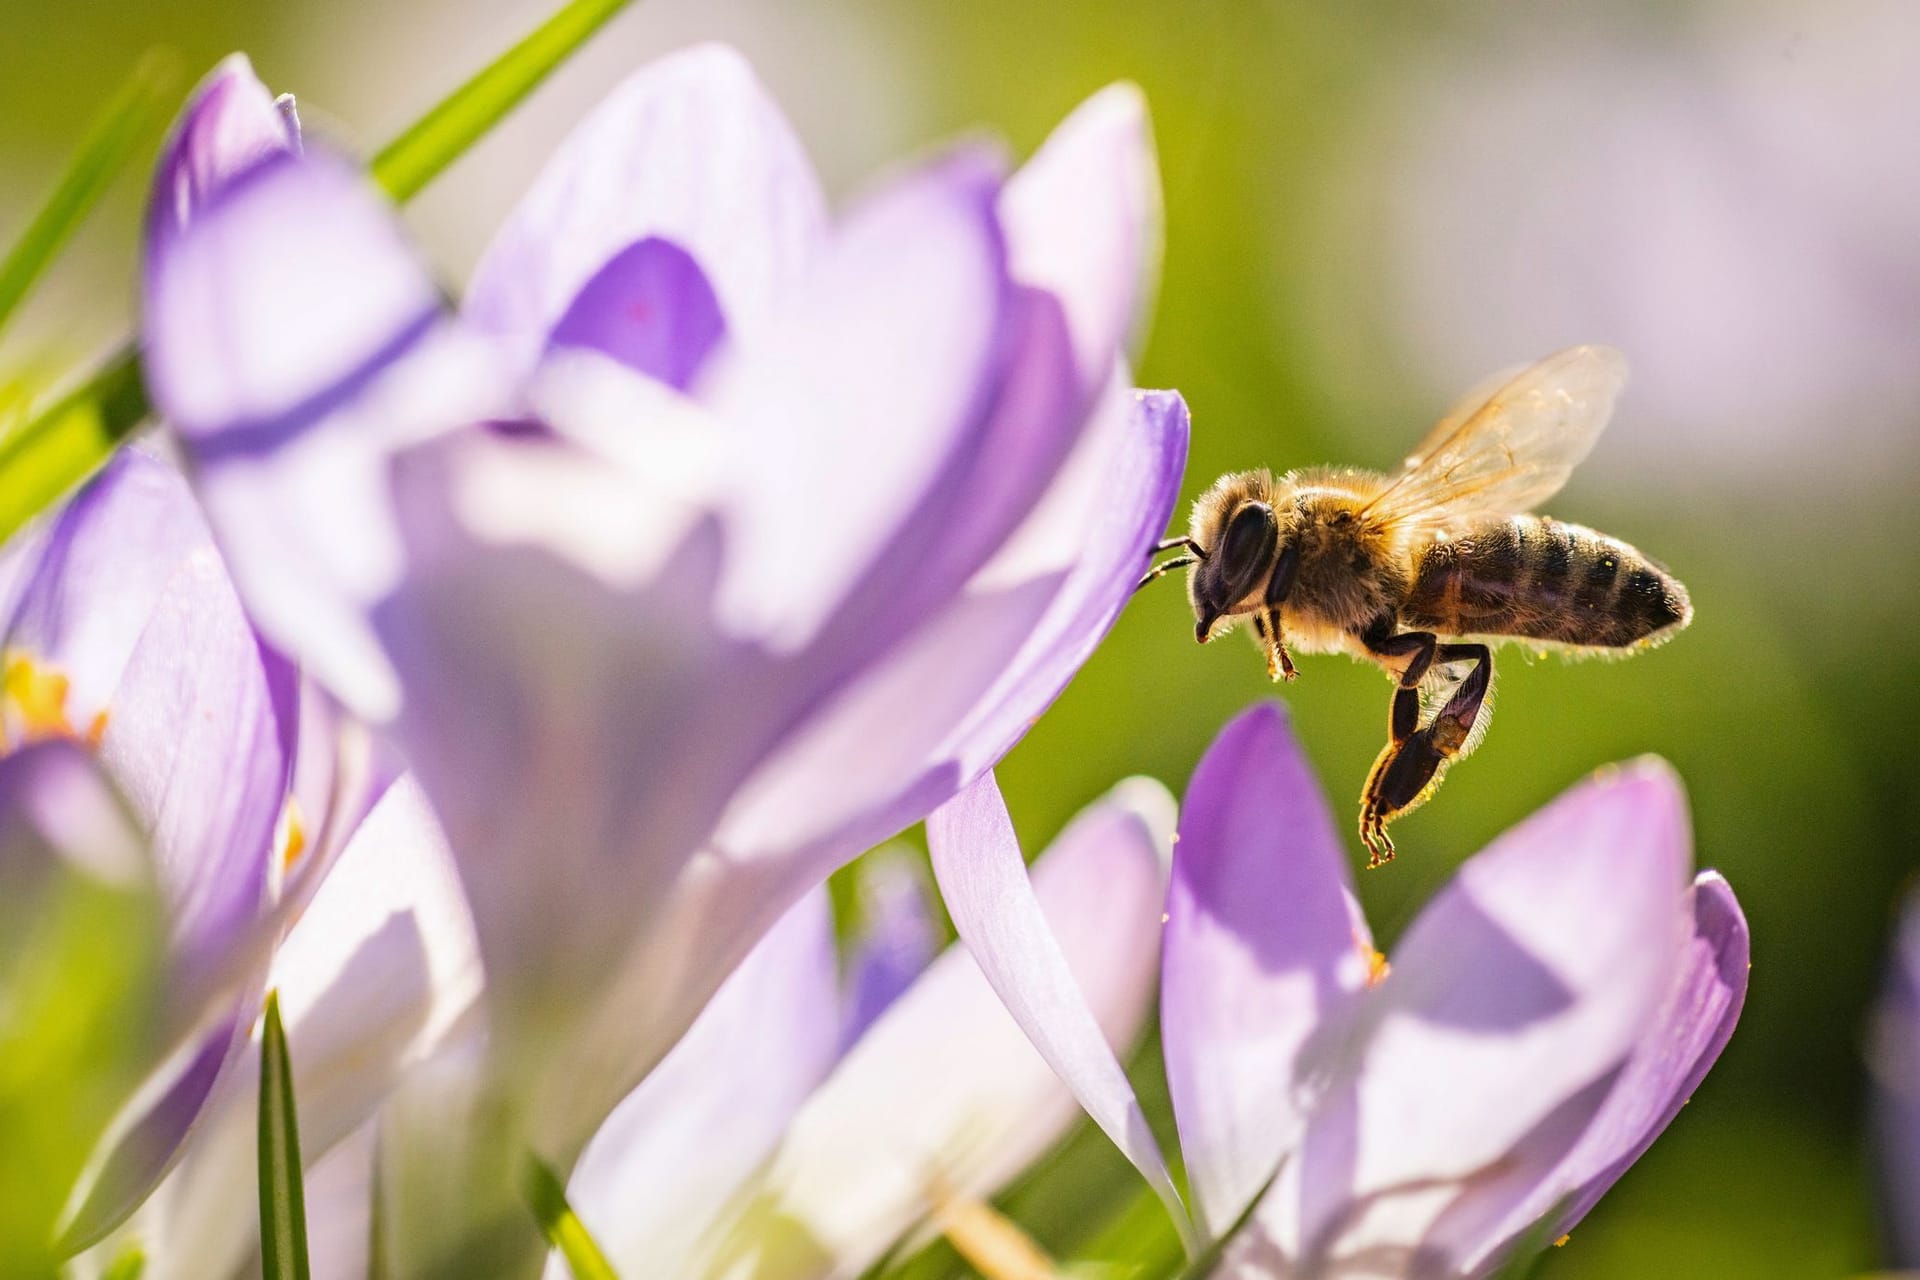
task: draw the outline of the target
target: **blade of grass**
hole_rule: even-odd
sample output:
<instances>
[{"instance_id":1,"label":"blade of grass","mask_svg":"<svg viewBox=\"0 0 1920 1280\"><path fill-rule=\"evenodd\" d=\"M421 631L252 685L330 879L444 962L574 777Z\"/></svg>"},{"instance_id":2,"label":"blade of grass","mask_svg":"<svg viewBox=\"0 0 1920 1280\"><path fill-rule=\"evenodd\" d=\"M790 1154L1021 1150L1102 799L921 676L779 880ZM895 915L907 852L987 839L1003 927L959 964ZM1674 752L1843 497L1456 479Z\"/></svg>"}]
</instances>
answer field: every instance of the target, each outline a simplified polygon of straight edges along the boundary
<instances>
[{"instance_id":1,"label":"blade of grass","mask_svg":"<svg viewBox=\"0 0 1920 1280\"><path fill-rule=\"evenodd\" d=\"M559 1251L576 1280L617 1280L616 1273L567 1201L563 1184L548 1166L536 1158L529 1156L523 1169L522 1192L548 1242Z\"/></svg>"},{"instance_id":2,"label":"blade of grass","mask_svg":"<svg viewBox=\"0 0 1920 1280\"><path fill-rule=\"evenodd\" d=\"M410 199L529 94L631 0L571 0L543 24L489 64L380 151L373 162L373 175L397 201ZM0 543L6 540L33 516L87 478L151 412L141 381L136 346L129 342L80 387L0 441Z\"/></svg>"},{"instance_id":3,"label":"blade of grass","mask_svg":"<svg viewBox=\"0 0 1920 1280\"><path fill-rule=\"evenodd\" d=\"M260 1226L263 1277L267 1280L308 1280L309 1272L302 1173L291 1066L276 993L267 993L261 1053L258 1136Z\"/></svg>"},{"instance_id":4,"label":"blade of grass","mask_svg":"<svg viewBox=\"0 0 1920 1280\"><path fill-rule=\"evenodd\" d=\"M547 76L632 0L572 0L405 130L376 155L370 167L375 178L396 200L405 201L420 191L544 81Z\"/></svg>"},{"instance_id":5,"label":"blade of grass","mask_svg":"<svg viewBox=\"0 0 1920 1280\"><path fill-rule=\"evenodd\" d=\"M141 57L121 89L103 106L46 202L32 218L0 264L0 329L4 326L36 282L135 154L160 128L179 81L178 60L169 52L154 50Z\"/></svg>"}]
</instances>

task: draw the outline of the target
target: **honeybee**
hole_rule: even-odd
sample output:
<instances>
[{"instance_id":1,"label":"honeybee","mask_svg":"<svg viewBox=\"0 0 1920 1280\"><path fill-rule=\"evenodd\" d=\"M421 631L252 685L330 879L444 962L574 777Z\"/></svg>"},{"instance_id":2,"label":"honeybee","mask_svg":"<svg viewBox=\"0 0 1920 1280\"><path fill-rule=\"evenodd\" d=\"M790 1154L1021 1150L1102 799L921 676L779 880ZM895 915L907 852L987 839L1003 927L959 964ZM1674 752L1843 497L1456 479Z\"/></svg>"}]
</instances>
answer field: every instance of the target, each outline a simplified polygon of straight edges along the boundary
<instances>
[{"instance_id":1,"label":"honeybee","mask_svg":"<svg viewBox=\"0 0 1920 1280\"><path fill-rule=\"evenodd\" d=\"M1558 491L1601 434L1627 376L1625 358L1610 348L1588 345L1562 351L1516 373L1511 370L1479 386L1438 422L1393 476L1355 469L1317 468L1274 477L1264 469L1224 475L1194 503L1188 534L1157 547L1185 552L1150 569L1140 586L1176 569L1191 568L1188 583L1199 643L1250 619L1274 679L1296 677L1291 653L1341 652L1379 664L1394 682L1387 743L1370 771L1361 796L1359 830L1373 867L1394 857L1387 825L1431 797L1449 765L1476 747L1489 725L1494 643L1511 640L1572 653L1624 654L1660 644L1688 625L1693 614L1685 586L1635 547L1589 528L1525 513Z\"/></svg>"}]
</instances>

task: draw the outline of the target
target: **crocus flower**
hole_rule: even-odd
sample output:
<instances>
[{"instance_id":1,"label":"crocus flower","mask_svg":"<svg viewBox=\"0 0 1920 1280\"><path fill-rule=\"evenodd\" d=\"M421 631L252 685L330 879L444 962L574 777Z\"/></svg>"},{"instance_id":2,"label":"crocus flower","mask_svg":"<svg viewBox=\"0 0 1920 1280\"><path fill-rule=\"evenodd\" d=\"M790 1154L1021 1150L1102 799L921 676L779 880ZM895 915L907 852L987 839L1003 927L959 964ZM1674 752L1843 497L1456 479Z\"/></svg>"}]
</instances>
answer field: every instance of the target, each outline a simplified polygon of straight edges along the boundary
<instances>
[{"instance_id":1,"label":"crocus flower","mask_svg":"<svg viewBox=\"0 0 1920 1280\"><path fill-rule=\"evenodd\" d=\"M1141 101L1126 88L1096 95L1011 179L994 151L960 147L893 177L834 224L793 134L736 54L706 47L665 59L628 80L561 149L484 257L459 313L448 311L385 206L353 166L319 146L267 155L232 183L191 189L170 229L150 236L145 299L149 388L181 439L243 595L262 628L359 715L394 735L444 825L472 906L488 977L491 1062L513 1085L528 1142L563 1170L614 1103L657 1061L759 935L830 869L919 818L993 764L1055 695L1113 620L1171 509L1185 452L1186 414L1176 395L1130 391L1122 353L1156 249L1157 187Z\"/></svg>"},{"instance_id":2,"label":"crocus flower","mask_svg":"<svg viewBox=\"0 0 1920 1280\"><path fill-rule=\"evenodd\" d=\"M1883 988L1871 1028L1869 1063L1873 1085L1874 1145L1879 1166L1882 1227L1890 1266L1920 1268L1920 910L1911 900L1899 918Z\"/></svg>"},{"instance_id":3,"label":"crocus flower","mask_svg":"<svg viewBox=\"0 0 1920 1280\"><path fill-rule=\"evenodd\" d=\"M1375 952L1328 809L1277 708L1261 705L1228 725L1198 768L1183 807L1163 951L1162 1026L1170 1092L1197 1208L1210 1234L1224 1234L1251 1204L1251 1219L1226 1247L1223 1276L1473 1277L1489 1274L1522 1240L1567 1233L1677 1114L1728 1040L1745 994L1748 947L1745 922L1726 882L1710 871L1689 880L1688 824L1678 779L1660 762L1632 762L1575 788L1477 854L1409 927L1390 964Z\"/></svg>"},{"instance_id":4,"label":"crocus flower","mask_svg":"<svg viewBox=\"0 0 1920 1280\"><path fill-rule=\"evenodd\" d=\"M96 756L112 786L125 796L150 847L169 927L162 992L164 1062L115 1126L112 1154L98 1170L70 1225L70 1244L85 1244L125 1215L166 1169L217 1080L243 1046L257 1006L262 971L285 918L309 890L353 817L333 786L342 776L323 732L302 780L296 767L303 730L298 681L287 662L261 643L245 616L186 483L172 467L138 450L123 452L74 499L0 552L0 751L47 740L68 742Z\"/></svg>"},{"instance_id":5,"label":"crocus flower","mask_svg":"<svg viewBox=\"0 0 1920 1280\"><path fill-rule=\"evenodd\" d=\"M880 1008L850 1004L838 978L826 897L804 897L757 946L651 1076L619 1106L584 1155L569 1187L572 1204L621 1273L689 1277L750 1274L763 1280L859 1275L897 1243L925 1230L944 1205L987 1198L1054 1144L1077 1114L1072 1096L1027 1041L963 946L950 947ZM1150 1011L1173 812L1172 798L1156 784L1134 780L1085 810L1033 865L1037 898L1105 1038L1124 1049L1137 1035ZM904 972L927 923L924 908L894 880L877 900L854 954L884 951L890 972ZM548 1276L567 1274L556 1260Z\"/></svg>"},{"instance_id":6,"label":"crocus flower","mask_svg":"<svg viewBox=\"0 0 1920 1280\"><path fill-rule=\"evenodd\" d=\"M408 1070L476 1031L481 975L473 929L446 844L416 786L404 776L387 788L351 838L274 956L266 984L277 991L296 1073L300 1146L308 1171L308 1223L315 1275L345 1277L367 1275L375 1117L389 1092ZM129 1222L84 1259L102 1270L137 1250L145 1280L192 1280L256 1273L257 1217L241 1210L256 1195L259 1040L244 1039L241 1053L203 1112L172 1171Z\"/></svg>"}]
</instances>

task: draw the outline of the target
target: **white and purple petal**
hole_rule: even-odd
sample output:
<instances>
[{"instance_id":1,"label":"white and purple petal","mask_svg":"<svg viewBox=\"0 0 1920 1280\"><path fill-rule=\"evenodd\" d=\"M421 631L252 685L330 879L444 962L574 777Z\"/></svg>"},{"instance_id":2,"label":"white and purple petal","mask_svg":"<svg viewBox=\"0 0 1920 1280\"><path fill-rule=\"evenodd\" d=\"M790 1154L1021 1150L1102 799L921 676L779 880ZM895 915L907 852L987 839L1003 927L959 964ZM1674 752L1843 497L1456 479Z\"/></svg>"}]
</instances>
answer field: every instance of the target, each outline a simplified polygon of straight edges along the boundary
<instances>
[{"instance_id":1,"label":"white and purple petal","mask_svg":"<svg viewBox=\"0 0 1920 1280\"><path fill-rule=\"evenodd\" d=\"M366 628L364 610L394 588L404 572L385 479L391 454L403 445L472 421L511 414L511 395L486 347L446 324L439 293L416 259L388 206L359 172L334 156L313 148L262 162L211 201L181 235L150 243L146 272L146 373L149 391L186 446L200 493L234 576L263 632L358 713L382 721L398 710L399 682Z\"/></svg>"},{"instance_id":2,"label":"white and purple petal","mask_svg":"<svg viewBox=\"0 0 1920 1280\"><path fill-rule=\"evenodd\" d=\"M965 946L951 947L878 1019L800 1112L753 1199L739 1214L725 1262L754 1261L761 1277L857 1276L946 1200L989 1197L1054 1143L1076 1116L1071 1093L1031 1044ZM1100 1044L1125 1048L1135 1038L1149 1011L1165 874L1165 832L1143 820L1143 807L1169 819L1164 790L1151 799L1133 790L1093 806L1035 863L1029 891Z\"/></svg>"},{"instance_id":3,"label":"white and purple petal","mask_svg":"<svg viewBox=\"0 0 1920 1280\"><path fill-rule=\"evenodd\" d=\"M1602 1107L1675 982L1691 920L1683 908L1689 842L1684 800L1672 772L1655 761L1628 765L1566 794L1474 857L1411 926L1395 956L1391 973L1350 1019L1333 1021L1306 1051L1307 1070L1329 1073L1328 1095L1261 1206L1238 1255L1243 1266L1267 1249L1311 1267L1372 1263L1457 1269L1497 1221L1565 1161Z\"/></svg>"},{"instance_id":4,"label":"white and purple petal","mask_svg":"<svg viewBox=\"0 0 1920 1280\"><path fill-rule=\"evenodd\" d=\"M1190 1229L1185 1210L1135 1094L1066 957L1063 941L1055 935L1029 875L1001 795L989 772L928 817L928 842L935 874L958 933L983 974L1016 1023L1089 1114L1150 1183L1186 1240ZM1155 784L1146 784L1082 815L1056 843L1061 851L1131 843L1164 857L1171 843L1172 800ZM1107 890L1090 881L1083 890L1093 900L1104 900Z\"/></svg>"},{"instance_id":5,"label":"white and purple petal","mask_svg":"<svg viewBox=\"0 0 1920 1280\"><path fill-rule=\"evenodd\" d=\"M816 892L788 911L725 982L670 1054L613 1112L588 1146L568 1183L569 1200L602 1249L623 1274L701 1274L699 1263L720 1245L719 1230L753 1172L776 1147L792 1118L837 1060L841 1037L841 1006L831 911L824 892ZM548 1274L563 1278L566 1268L555 1258Z\"/></svg>"},{"instance_id":6,"label":"white and purple petal","mask_svg":"<svg viewBox=\"0 0 1920 1280\"><path fill-rule=\"evenodd\" d=\"M712 282L726 327L739 334L753 333L807 269L826 234L826 204L804 150L746 62L730 48L707 44L663 58L631 76L571 134L496 236L473 274L464 311L478 326L537 345L544 341L586 285L614 256L651 237L669 241L685 251Z\"/></svg>"},{"instance_id":7,"label":"white and purple petal","mask_svg":"<svg viewBox=\"0 0 1920 1280\"><path fill-rule=\"evenodd\" d=\"M193 92L159 157L147 215L147 235L151 238L169 238L188 226L220 191L264 161L299 149L298 123L259 80L245 55L236 53L223 60Z\"/></svg>"},{"instance_id":8,"label":"white and purple petal","mask_svg":"<svg viewBox=\"0 0 1920 1280\"><path fill-rule=\"evenodd\" d=\"M1371 938L1353 895L1346 858L1320 789L1277 704L1262 704L1242 714L1221 731L1194 774L1181 810L1163 948L1161 1022L1168 1083L1189 1182L1203 1223L1216 1236L1234 1222L1296 1145L1324 1084L1300 1069L1300 1054L1315 1031L1345 1010L1370 981Z\"/></svg>"}]
</instances>

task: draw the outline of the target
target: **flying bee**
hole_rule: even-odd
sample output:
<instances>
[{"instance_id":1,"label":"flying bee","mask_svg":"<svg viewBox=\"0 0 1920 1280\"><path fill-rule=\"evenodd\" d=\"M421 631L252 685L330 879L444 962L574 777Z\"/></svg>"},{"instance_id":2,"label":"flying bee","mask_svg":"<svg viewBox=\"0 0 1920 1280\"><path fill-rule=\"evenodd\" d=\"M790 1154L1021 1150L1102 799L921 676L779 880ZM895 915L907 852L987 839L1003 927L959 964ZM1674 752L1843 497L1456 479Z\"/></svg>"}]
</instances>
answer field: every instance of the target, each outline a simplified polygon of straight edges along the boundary
<instances>
[{"instance_id":1,"label":"flying bee","mask_svg":"<svg viewBox=\"0 0 1920 1280\"><path fill-rule=\"evenodd\" d=\"M1480 385L1437 424L1393 476L1343 467L1301 470L1276 478L1262 470L1222 476L1194 505L1188 535L1159 546L1185 553L1151 568L1141 586L1176 568L1190 568L1189 591L1200 643L1250 619L1274 679L1296 677L1291 653L1341 652L1379 664L1394 681L1387 743L1371 769L1361 796L1359 831L1373 867L1393 858L1387 825L1432 795L1449 764L1477 746L1489 723L1494 644L1511 640L1570 653L1625 654L1661 643L1688 625L1693 612L1683 584L1632 546L1589 528L1526 513L1558 491L1601 434L1627 374L1624 358L1611 348L1574 347Z\"/></svg>"}]
</instances>

